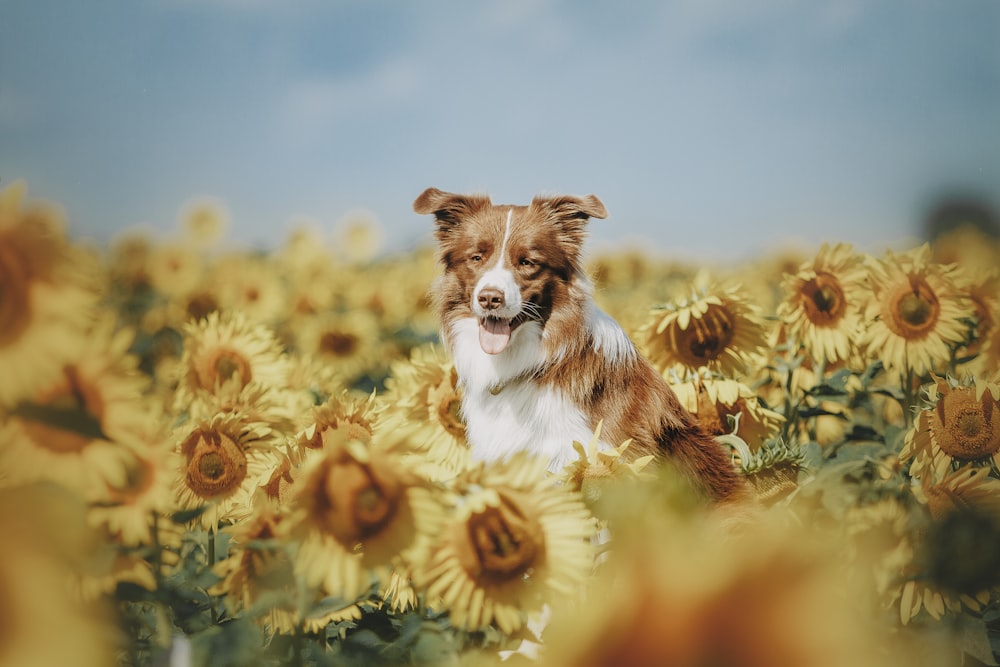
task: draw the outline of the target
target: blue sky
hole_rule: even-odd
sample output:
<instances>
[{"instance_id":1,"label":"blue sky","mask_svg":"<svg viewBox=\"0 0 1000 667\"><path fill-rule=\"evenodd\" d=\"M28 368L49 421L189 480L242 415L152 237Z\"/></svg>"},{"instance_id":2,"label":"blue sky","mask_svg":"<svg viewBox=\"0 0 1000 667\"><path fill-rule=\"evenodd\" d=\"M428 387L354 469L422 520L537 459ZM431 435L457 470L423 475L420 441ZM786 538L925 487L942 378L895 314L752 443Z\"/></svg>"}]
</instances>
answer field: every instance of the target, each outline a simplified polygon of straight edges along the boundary
<instances>
[{"instance_id":1,"label":"blue sky","mask_svg":"<svg viewBox=\"0 0 1000 667\"><path fill-rule=\"evenodd\" d=\"M24 177L33 195L62 203L75 233L102 239L142 222L169 234L185 201L207 195L225 201L232 219L230 236L245 245L274 245L286 236L294 219L309 218L330 229L351 210L368 209L380 220L391 248L430 240L430 223L411 212L410 203L427 185L455 191L488 191L498 203L524 203L536 192L596 193L609 208L610 219L591 223L595 245L631 241L675 256L736 258L792 241L847 240L867 249L913 236L926 207L940 195L957 191L985 196L996 206L1000 197L1000 3L995 0L814 0L701 0L697 2L601 2L586 0L391 1L387 0L7 0L0 23L0 184Z\"/></svg>"}]
</instances>

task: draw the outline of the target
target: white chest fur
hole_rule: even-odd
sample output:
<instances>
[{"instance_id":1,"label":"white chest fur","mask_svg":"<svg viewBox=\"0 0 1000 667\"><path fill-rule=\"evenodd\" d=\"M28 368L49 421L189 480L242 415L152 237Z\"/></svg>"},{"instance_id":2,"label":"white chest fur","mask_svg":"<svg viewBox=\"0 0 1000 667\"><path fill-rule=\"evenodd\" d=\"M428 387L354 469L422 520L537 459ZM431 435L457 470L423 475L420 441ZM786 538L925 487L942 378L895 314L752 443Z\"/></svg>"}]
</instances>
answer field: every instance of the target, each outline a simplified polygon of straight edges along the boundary
<instances>
[{"instance_id":1,"label":"white chest fur","mask_svg":"<svg viewBox=\"0 0 1000 667\"><path fill-rule=\"evenodd\" d=\"M549 460L548 469L558 471L577 457L572 441L588 443L593 434L586 415L554 387L538 384L526 375L541 365L544 360L541 342L541 328L537 323L527 322L516 330L506 350L497 356L484 353L478 342L478 323L473 317L455 322L451 330L452 352L463 393L462 409L469 441L475 458L485 461L500 459L518 451L529 451Z\"/></svg>"}]
</instances>

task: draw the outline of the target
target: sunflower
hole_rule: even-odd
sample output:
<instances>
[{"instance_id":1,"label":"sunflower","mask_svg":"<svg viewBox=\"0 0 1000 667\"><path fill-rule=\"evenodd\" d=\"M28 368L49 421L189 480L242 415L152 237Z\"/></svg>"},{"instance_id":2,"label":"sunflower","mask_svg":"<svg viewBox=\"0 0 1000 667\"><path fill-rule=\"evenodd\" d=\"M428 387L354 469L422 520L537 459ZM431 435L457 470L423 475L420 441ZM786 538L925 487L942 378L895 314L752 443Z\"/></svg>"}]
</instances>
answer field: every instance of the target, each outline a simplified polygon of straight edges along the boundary
<instances>
[{"instance_id":1,"label":"sunflower","mask_svg":"<svg viewBox=\"0 0 1000 667\"><path fill-rule=\"evenodd\" d=\"M938 483L923 482L916 495L926 506L931 519L924 530L912 564L904 570L904 580L898 591L900 618L905 625L924 608L934 619L940 619L946 612L959 613L966 610L979 614L990 601L992 593L1000 591L1000 480L990 477L990 469L964 467L946 474Z\"/></svg>"},{"instance_id":2,"label":"sunflower","mask_svg":"<svg viewBox=\"0 0 1000 667\"><path fill-rule=\"evenodd\" d=\"M911 428L906 434L904 446L899 455L903 462L911 461L911 474L919 479L929 475L933 479L941 479L953 469L966 463L1000 465L1000 384L977 381L974 386L936 377L935 382L928 387L928 396L934 407L921 410Z\"/></svg>"},{"instance_id":3,"label":"sunflower","mask_svg":"<svg viewBox=\"0 0 1000 667\"><path fill-rule=\"evenodd\" d=\"M868 265L869 282L874 293L865 310L865 320L870 324L859 340L869 359L882 361L887 369L903 372L911 371L918 375L943 367L950 360L952 349L968 338L974 311L968 298L955 282L955 272L952 266L935 264L930 260L930 247L926 245L898 255L888 250L884 259L870 261Z\"/></svg>"},{"instance_id":4,"label":"sunflower","mask_svg":"<svg viewBox=\"0 0 1000 667\"><path fill-rule=\"evenodd\" d=\"M346 601L355 599L371 586L374 580L387 580L393 570L422 562L432 536L439 530L442 512L440 503L428 484L409 470L399 452L374 442L366 445L333 428L322 431L323 448L310 455L293 487L292 510L288 532L299 544L295 560L296 573L310 586L320 586L327 594Z\"/></svg>"},{"instance_id":5,"label":"sunflower","mask_svg":"<svg viewBox=\"0 0 1000 667\"><path fill-rule=\"evenodd\" d=\"M313 356L330 365L343 377L353 379L386 365L386 349L382 342L377 322L372 314L361 310L353 310L349 312L322 314L302 320L294 333L294 346L298 352Z\"/></svg>"},{"instance_id":6,"label":"sunflower","mask_svg":"<svg viewBox=\"0 0 1000 667\"><path fill-rule=\"evenodd\" d=\"M131 457L128 446L141 446L149 418L150 406L143 396L149 381L137 370L137 359L127 352L134 336L126 329L116 331L110 318L104 318L86 332L79 358L65 364L60 377L50 382L7 414L7 441L0 456L12 481L22 483L43 480L54 481L73 489L88 499L102 500L108 485L119 486L125 483L127 464Z\"/></svg>"},{"instance_id":7,"label":"sunflower","mask_svg":"<svg viewBox=\"0 0 1000 667\"><path fill-rule=\"evenodd\" d=\"M223 202L209 198L188 201L182 208L179 222L183 236L195 246L202 249L211 247L223 237L229 225L229 214Z\"/></svg>"},{"instance_id":8,"label":"sunflower","mask_svg":"<svg viewBox=\"0 0 1000 667\"><path fill-rule=\"evenodd\" d=\"M546 633L545 665L600 667L618 665L723 665L751 667L761 665L837 666L871 664L868 628L862 623L829 556L802 539L801 528L793 537L763 521L745 535L724 534L710 521L677 521L661 515L639 535L632 535L623 543L615 544L587 591L584 603L557 610Z\"/></svg>"},{"instance_id":9,"label":"sunflower","mask_svg":"<svg viewBox=\"0 0 1000 667\"><path fill-rule=\"evenodd\" d=\"M217 285L221 309L242 312L250 321L268 324L276 322L286 307L288 296L282 279L275 270L273 263L266 258L257 255L242 253L234 253L216 263L211 272L212 276L211 283Z\"/></svg>"},{"instance_id":10,"label":"sunflower","mask_svg":"<svg viewBox=\"0 0 1000 667\"><path fill-rule=\"evenodd\" d=\"M640 328L639 335L647 355L662 374L677 365L689 373L696 373L704 367L727 376L744 372L752 366L766 347L766 331L758 310L738 288L719 285L709 285L704 274L695 279L695 293L689 300L653 309L647 322Z\"/></svg>"},{"instance_id":11,"label":"sunflower","mask_svg":"<svg viewBox=\"0 0 1000 667\"><path fill-rule=\"evenodd\" d=\"M223 385L233 377L240 388L255 380L262 387L284 387L289 369L288 360L273 332L264 325L251 323L243 314L213 312L206 319L186 325L184 331L185 336L184 349L179 367L179 383L176 395L175 410L180 412L201 393L213 394Z\"/></svg>"},{"instance_id":12,"label":"sunflower","mask_svg":"<svg viewBox=\"0 0 1000 667\"><path fill-rule=\"evenodd\" d=\"M817 362L826 363L849 359L860 327L860 306L866 294L863 258L855 253L849 244L838 244L832 247L825 243L813 260L803 263L795 275L786 275L782 282L782 288L787 295L776 311L787 326L789 332Z\"/></svg>"},{"instance_id":13,"label":"sunflower","mask_svg":"<svg viewBox=\"0 0 1000 667\"><path fill-rule=\"evenodd\" d=\"M437 275L437 260L433 251L425 248L404 257L395 257L375 263L365 268L363 273L341 290L347 309L361 309L375 314L382 328L389 331L397 331L424 341L435 335L439 327L438 313L433 305L429 288Z\"/></svg>"},{"instance_id":14,"label":"sunflower","mask_svg":"<svg viewBox=\"0 0 1000 667\"><path fill-rule=\"evenodd\" d=\"M759 449L765 441L775 436L785 420L782 415L763 406L757 396L748 386L736 380L703 378L699 377L690 382L671 384L672 388L684 407L694 415L705 430L714 436L733 433L749 444L753 450ZM737 425L735 432L730 422L731 417Z\"/></svg>"},{"instance_id":15,"label":"sunflower","mask_svg":"<svg viewBox=\"0 0 1000 667\"><path fill-rule=\"evenodd\" d=\"M381 250L383 242L383 234L380 221L371 211L360 209L349 212L337 222L334 232L333 247L337 255L345 262L352 265L366 264L374 259Z\"/></svg>"},{"instance_id":16,"label":"sunflower","mask_svg":"<svg viewBox=\"0 0 1000 667\"><path fill-rule=\"evenodd\" d=\"M125 479L121 485L109 485L105 497L90 507L88 517L89 524L104 528L113 541L126 546L148 545L154 542L153 532L155 516L169 514L174 508L174 498L172 490L173 479L180 464L172 445L160 424L161 418L155 417L149 420L148 431L141 445L133 445L128 448L128 456L125 462Z\"/></svg>"},{"instance_id":17,"label":"sunflower","mask_svg":"<svg viewBox=\"0 0 1000 667\"><path fill-rule=\"evenodd\" d=\"M267 424L251 420L238 413L223 413L208 419L190 422L176 430L176 450L182 459L174 483L175 494L179 505L182 509L206 508L198 518L205 529L216 530L222 521L242 518L250 514L253 495L257 489L268 482L282 461L276 448L278 434Z\"/></svg>"},{"instance_id":18,"label":"sunflower","mask_svg":"<svg viewBox=\"0 0 1000 667\"><path fill-rule=\"evenodd\" d=\"M596 523L577 492L547 474L543 461L518 453L503 462L478 467L455 482L456 491L454 513L439 536L427 563L415 576L418 587L426 589L427 605L447 610L453 625L473 632L494 624L507 635L521 628L527 615L538 614L550 600L578 595L594 564L591 540L596 534Z\"/></svg>"},{"instance_id":19,"label":"sunflower","mask_svg":"<svg viewBox=\"0 0 1000 667\"><path fill-rule=\"evenodd\" d=\"M337 437L357 441L366 445L371 443L377 419L374 392L363 398L351 394L345 389L340 395L329 399L323 405L312 408L312 418L309 425L298 434L295 443L298 449L298 460L302 460L309 450L321 450L328 439L335 433Z\"/></svg>"},{"instance_id":20,"label":"sunflower","mask_svg":"<svg viewBox=\"0 0 1000 667\"><path fill-rule=\"evenodd\" d=\"M0 618L4 618L0 640L0 663L6 666L25 665L79 665L83 667L112 665L116 659L108 630L113 622L111 611L100 601L82 603L80 597L72 593L67 583L80 575L78 560L82 552L88 549L91 539L83 529L83 508L56 488L0 488L0 532L4 537L4 548L0 550Z\"/></svg>"},{"instance_id":21,"label":"sunflower","mask_svg":"<svg viewBox=\"0 0 1000 667\"><path fill-rule=\"evenodd\" d=\"M571 488L580 493L587 503L589 507L593 507L608 484L621 484L623 479L634 480L644 479L648 474L645 469L654 459L653 454L630 460L624 455L633 442L629 439L616 447L610 448L603 445L600 439L603 423L599 423L592 438L586 445L575 441L572 444L578 455L577 459L562 470L561 474Z\"/></svg>"},{"instance_id":22,"label":"sunflower","mask_svg":"<svg viewBox=\"0 0 1000 667\"><path fill-rule=\"evenodd\" d=\"M1000 321L1000 275L995 268L975 275L962 282L974 309L975 325L975 338L969 345L958 350L960 356L976 356L966 368L969 373L979 376L994 374L999 368L995 346L1000 337L997 326ZM964 275L971 276L967 270Z\"/></svg>"},{"instance_id":23,"label":"sunflower","mask_svg":"<svg viewBox=\"0 0 1000 667\"><path fill-rule=\"evenodd\" d=\"M165 243L155 245L150 256L147 268L150 286L158 293L168 296L175 296L191 292L202 282L205 266L204 260L195 247L180 243Z\"/></svg>"},{"instance_id":24,"label":"sunflower","mask_svg":"<svg viewBox=\"0 0 1000 667\"><path fill-rule=\"evenodd\" d=\"M251 609L265 596L278 601L272 608L291 614L298 605L295 599L295 583L292 571L292 561L288 552L287 543L281 539L284 514L277 503L257 498L251 516L221 529L229 538L229 555L212 568L222 579L216 586L216 591L226 597L229 607L235 611Z\"/></svg>"},{"instance_id":25,"label":"sunflower","mask_svg":"<svg viewBox=\"0 0 1000 667\"><path fill-rule=\"evenodd\" d=\"M385 407L385 430L400 438L440 469L443 477L450 477L467 468L470 462L469 447L465 434L465 425L461 415L461 397L457 384L457 374L452 363L437 344L428 344L412 350L409 359L394 362L385 383L386 389L381 401Z\"/></svg>"},{"instance_id":26,"label":"sunflower","mask_svg":"<svg viewBox=\"0 0 1000 667\"><path fill-rule=\"evenodd\" d=\"M13 406L47 383L57 381L64 365L79 355L97 298L86 279L86 273L65 238L59 214L51 208L40 205L22 207L25 184L17 182L0 191L0 366L3 370L3 380L0 384L0 408Z\"/></svg>"}]
</instances>

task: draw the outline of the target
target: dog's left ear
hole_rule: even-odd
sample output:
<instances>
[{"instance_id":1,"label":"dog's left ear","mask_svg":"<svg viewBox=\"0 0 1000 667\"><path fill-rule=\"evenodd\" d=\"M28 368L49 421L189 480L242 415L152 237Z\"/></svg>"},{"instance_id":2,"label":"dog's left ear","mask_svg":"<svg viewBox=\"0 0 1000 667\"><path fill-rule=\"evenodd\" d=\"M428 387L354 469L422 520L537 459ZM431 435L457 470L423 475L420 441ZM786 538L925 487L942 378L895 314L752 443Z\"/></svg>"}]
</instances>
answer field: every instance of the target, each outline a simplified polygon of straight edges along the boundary
<instances>
[{"instance_id":1,"label":"dog's left ear","mask_svg":"<svg viewBox=\"0 0 1000 667\"><path fill-rule=\"evenodd\" d=\"M556 222L559 226L561 234L566 241L576 246L582 245L584 239L586 222L592 217L602 219L607 217L607 210L599 198L592 194L582 197L563 195L548 197L535 197L530 204L530 208L535 210L547 218Z\"/></svg>"},{"instance_id":2,"label":"dog's left ear","mask_svg":"<svg viewBox=\"0 0 1000 667\"><path fill-rule=\"evenodd\" d=\"M604 205L598 197L592 194L582 197L563 195L548 197L534 197L530 206L562 222L568 222L573 221L584 222L592 217L602 219L607 218L607 211Z\"/></svg>"}]
</instances>

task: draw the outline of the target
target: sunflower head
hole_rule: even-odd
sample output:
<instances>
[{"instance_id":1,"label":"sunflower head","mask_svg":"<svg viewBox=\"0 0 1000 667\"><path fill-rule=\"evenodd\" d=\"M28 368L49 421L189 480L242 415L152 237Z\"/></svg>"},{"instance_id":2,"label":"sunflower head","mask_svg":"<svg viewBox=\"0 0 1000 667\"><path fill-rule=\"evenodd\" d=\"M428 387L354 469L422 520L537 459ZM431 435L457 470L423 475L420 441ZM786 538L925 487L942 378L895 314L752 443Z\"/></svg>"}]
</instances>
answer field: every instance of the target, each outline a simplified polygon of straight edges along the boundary
<instances>
[{"instance_id":1,"label":"sunflower head","mask_svg":"<svg viewBox=\"0 0 1000 667\"><path fill-rule=\"evenodd\" d=\"M329 594L349 597L361 593L367 573L386 578L394 568L419 562L424 558L431 534L439 529L441 513L440 503L427 484L408 469L400 453L377 442L367 443L332 436L326 439L322 449L312 452L293 488L293 532L301 543L298 566L308 582L322 583Z\"/></svg>"},{"instance_id":2,"label":"sunflower head","mask_svg":"<svg viewBox=\"0 0 1000 667\"><path fill-rule=\"evenodd\" d=\"M859 308L863 293L864 272L862 258L854 253L850 245L840 244L832 247L824 244L813 260L803 263L797 272L786 276L781 284L786 296L778 308L778 314L788 328L790 334L803 345L814 358L831 362L847 359L852 349L853 340L860 323Z\"/></svg>"},{"instance_id":3,"label":"sunflower head","mask_svg":"<svg viewBox=\"0 0 1000 667\"><path fill-rule=\"evenodd\" d=\"M471 471L456 482L455 513L437 541L426 564L416 576L418 585L426 589L429 604L447 609L453 625L475 631L495 623L506 634L522 627L525 613L539 612L544 603L557 597L575 594L592 567L590 539L594 530L593 519L574 490L548 477L543 463L520 454L506 461Z\"/></svg>"},{"instance_id":4,"label":"sunflower head","mask_svg":"<svg viewBox=\"0 0 1000 667\"><path fill-rule=\"evenodd\" d=\"M903 254L887 253L884 259L870 261L868 268L869 283L874 293L865 311L865 319L870 323L861 340L870 359L880 359L888 369L909 370L919 375L948 363L952 350L970 337L974 311L966 292L957 285L954 266L931 263L929 246L925 245Z\"/></svg>"},{"instance_id":5,"label":"sunflower head","mask_svg":"<svg viewBox=\"0 0 1000 667\"><path fill-rule=\"evenodd\" d=\"M989 468L966 468L955 471L937 484L924 486L923 490L932 519L916 556L916 569L926 578L928 584L956 598L960 596L974 597L983 591L1000 588L1000 481L989 477Z\"/></svg>"},{"instance_id":6,"label":"sunflower head","mask_svg":"<svg viewBox=\"0 0 1000 667\"><path fill-rule=\"evenodd\" d=\"M766 332L756 307L736 288L720 286L702 288L691 300L654 309L650 318L640 330L640 336L652 361L663 372L678 365L690 374L705 368L727 375L744 372L766 346Z\"/></svg>"},{"instance_id":7,"label":"sunflower head","mask_svg":"<svg viewBox=\"0 0 1000 667\"><path fill-rule=\"evenodd\" d=\"M231 493L238 488L247 476L247 455L231 435L223 431L207 428L197 428L180 444L180 453L185 459L185 483L194 494L206 500Z\"/></svg>"}]
</instances>

